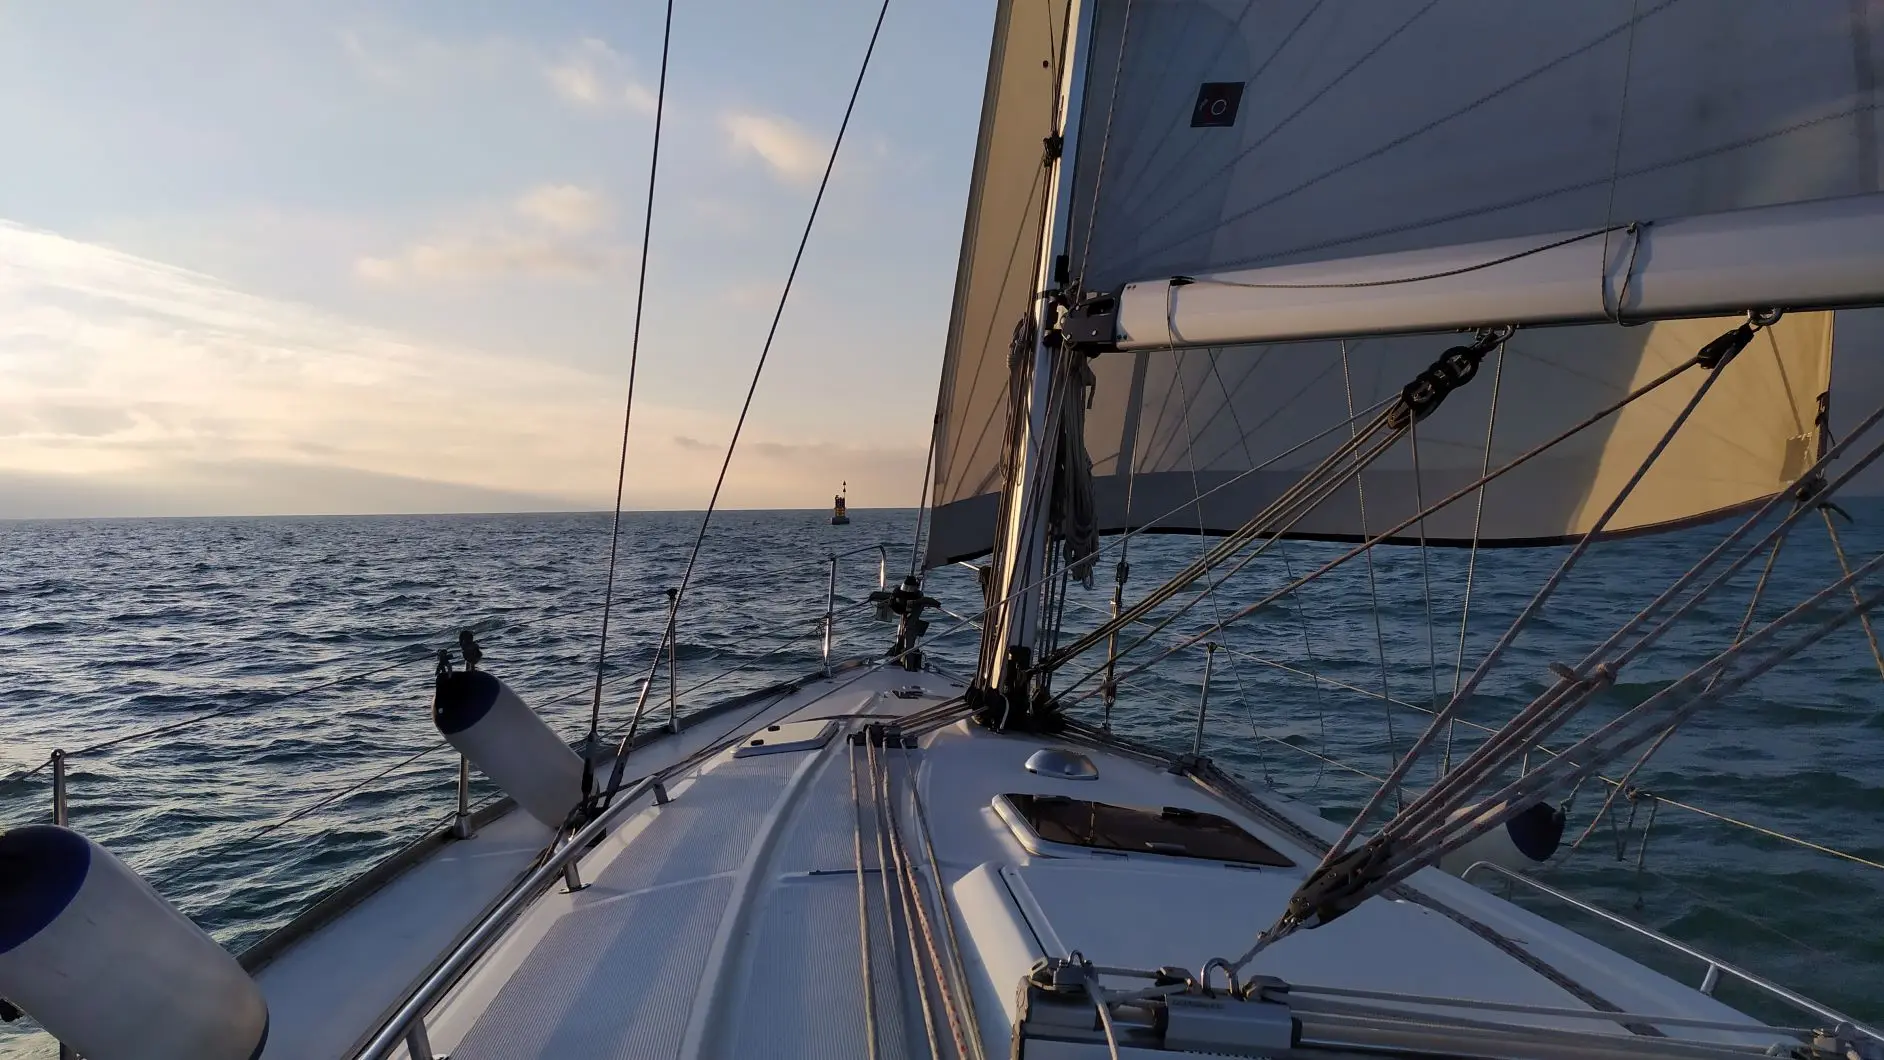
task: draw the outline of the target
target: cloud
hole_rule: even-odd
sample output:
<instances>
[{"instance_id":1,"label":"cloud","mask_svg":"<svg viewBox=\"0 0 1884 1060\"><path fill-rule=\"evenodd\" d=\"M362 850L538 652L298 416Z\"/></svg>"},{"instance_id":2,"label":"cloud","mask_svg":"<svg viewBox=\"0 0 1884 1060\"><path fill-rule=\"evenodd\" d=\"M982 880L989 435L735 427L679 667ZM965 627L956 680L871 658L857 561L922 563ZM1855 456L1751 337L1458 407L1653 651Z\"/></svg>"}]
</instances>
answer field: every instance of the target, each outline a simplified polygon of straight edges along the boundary
<instances>
[{"instance_id":1,"label":"cloud","mask_svg":"<svg viewBox=\"0 0 1884 1060\"><path fill-rule=\"evenodd\" d=\"M657 102L654 93L630 74L626 60L605 42L595 38L584 38L561 59L544 68L544 75L557 94L567 102L585 109L602 110L622 108L645 114L654 114Z\"/></svg>"},{"instance_id":2,"label":"cloud","mask_svg":"<svg viewBox=\"0 0 1884 1060\"><path fill-rule=\"evenodd\" d=\"M519 490L496 489L339 467L278 461L226 460L182 462L156 484L142 476L78 476L0 470L0 518L102 518L132 516L186 516L211 511L220 514L409 514L579 510L586 506L578 498Z\"/></svg>"},{"instance_id":3,"label":"cloud","mask_svg":"<svg viewBox=\"0 0 1884 1060\"><path fill-rule=\"evenodd\" d=\"M517 200L515 207L520 215L537 220L563 232L578 234L594 231L608 221L612 208L606 197L599 192L571 185L542 185L526 193Z\"/></svg>"},{"instance_id":4,"label":"cloud","mask_svg":"<svg viewBox=\"0 0 1884 1060\"><path fill-rule=\"evenodd\" d=\"M520 52L516 45L499 37L476 40L442 40L395 26L380 25L367 29L345 29L338 34L341 49L360 77L383 87L408 91L436 89L475 77L488 77L516 64Z\"/></svg>"},{"instance_id":5,"label":"cloud","mask_svg":"<svg viewBox=\"0 0 1884 1060\"><path fill-rule=\"evenodd\" d=\"M749 111L729 111L721 115L720 123L735 154L756 156L779 177L789 182L802 184L814 182L823 174L829 150L786 118Z\"/></svg>"},{"instance_id":6,"label":"cloud","mask_svg":"<svg viewBox=\"0 0 1884 1060\"><path fill-rule=\"evenodd\" d=\"M591 238L608 223L613 208L602 193L572 185L542 185L523 194L512 203L508 216L489 216L460 220L389 255L363 256L354 261L354 274L361 279L377 283L470 281L510 276L592 278L621 267L625 253L618 247Z\"/></svg>"},{"instance_id":7,"label":"cloud","mask_svg":"<svg viewBox=\"0 0 1884 1060\"><path fill-rule=\"evenodd\" d=\"M519 504L519 498L597 498L614 476L608 436L620 414L614 381L550 364L495 357L473 350L429 346L289 303L248 295L207 276L0 221L0 367L10 382L0 393L0 471L50 497L97 493L107 508L111 497L169 495L171 502L142 510L272 511L387 510L402 481L441 487L408 490L420 509L448 504L446 485ZM322 485L311 493L254 485L268 480ZM1 509L26 503L15 495Z\"/></svg>"},{"instance_id":8,"label":"cloud","mask_svg":"<svg viewBox=\"0 0 1884 1060\"><path fill-rule=\"evenodd\" d=\"M0 513L0 517L165 514L266 514L603 508L612 496L620 436L622 380L541 360L501 357L463 346L426 343L296 304L252 295L203 274L0 220ZM721 499L725 507L804 507L822 505L836 480L849 479L860 507L913 503L921 472L921 451L780 437L751 422ZM637 397L627 487L630 508L698 508L706 502L733 422L732 409L679 408L646 393Z\"/></svg>"},{"instance_id":9,"label":"cloud","mask_svg":"<svg viewBox=\"0 0 1884 1060\"><path fill-rule=\"evenodd\" d=\"M476 280L518 275L547 277L592 278L612 269L611 254L585 248L561 245L552 240L498 236L414 243L387 257L364 256L356 260L353 271L359 278L376 282Z\"/></svg>"}]
</instances>

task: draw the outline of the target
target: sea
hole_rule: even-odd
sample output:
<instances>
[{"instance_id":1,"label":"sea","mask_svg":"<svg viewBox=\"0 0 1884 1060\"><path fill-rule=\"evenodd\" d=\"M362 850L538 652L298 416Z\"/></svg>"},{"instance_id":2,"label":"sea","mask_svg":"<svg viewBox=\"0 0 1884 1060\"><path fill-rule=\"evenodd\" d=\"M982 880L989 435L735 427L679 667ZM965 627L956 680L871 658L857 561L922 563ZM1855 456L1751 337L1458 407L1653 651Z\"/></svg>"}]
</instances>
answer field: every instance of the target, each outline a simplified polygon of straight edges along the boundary
<instances>
[{"instance_id":1,"label":"sea","mask_svg":"<svg viewBox=\"0 0 1884 1060\"><path fill-rule=\"evenodd\" d=\"M699 512L624 515L605 653L601 634L610 514L0 521L0 829L52 820L51 752L68 752L69 823L119 856L227 947L237 953L452 814L457 763L428 720L436 653L470 629L485 652L483 668L504 677L572 741L585 732L600 657L605 734L628 723L701 522ZM1564 794L1571 818L1563 849L1536 875L1550 885L1874 1024L1884 1019L1884 681L1864 631L1852 622L1683 725L1600 816L1611 786L1596 780ZM1075 715L1164 748L1189 750L1203 704L1203 750L1253 786L1272 788L1347 822L1568 550L1387 548L1351 561L1217 632L1206 697L1204 649L1171 646L1349 551L1344 544L1278 541L1226 582L1192 584L1120 644L1123 668L1167 656L1126 680L1111 708L1095 692L1104 655L1074 659L1055 678ZM827 606L839 658L883 652L893 636L868 594L910 573L917 511L852 509L850 526L831 526L824 511L730 511L714 514L676 620L681 712L818 668ZM1550 663L1575 663L1717 543L1731 523L1594 545L1490 673L1449 738L1454 762L1551 680ZM1557 747L1663 688L1733 640L1755 596L1763 554L1630 665L1600 701L1546 744ZM1089 630L1110 608L1119 559L1128 561L1128 602L1177 572L1206 544L1193 536L1108 538L1090 589L1074 583L1065 595L1063 630ZM1755 630L1825 587L1840 571L1827 531L1815 515L1789 536L1751 610ZM946 606L930 627L929 662L953 673L973 670L979 591L971 564L931 570L924 587ZM1705 966L1544 896L1518 890L1515 899L1681 980L1699 983ZM1853 499L1836 526L1853 565L1884 552L1884 500ZM52 1057L52 1045L25 1020L0 1029L0 1056ZM1770 1020L1801 1021L1725 975L1718 996ZM1432 783L1444 753L1415 764L1406 791ZM1849 602L1837 597L1806 610L1806 620L1833 618ZM665 711L665 672L651 701ZM1634 756L1604 770L1621 779ZM497 797L480 777L473 798Z\"/></svg>"}]
</instances>

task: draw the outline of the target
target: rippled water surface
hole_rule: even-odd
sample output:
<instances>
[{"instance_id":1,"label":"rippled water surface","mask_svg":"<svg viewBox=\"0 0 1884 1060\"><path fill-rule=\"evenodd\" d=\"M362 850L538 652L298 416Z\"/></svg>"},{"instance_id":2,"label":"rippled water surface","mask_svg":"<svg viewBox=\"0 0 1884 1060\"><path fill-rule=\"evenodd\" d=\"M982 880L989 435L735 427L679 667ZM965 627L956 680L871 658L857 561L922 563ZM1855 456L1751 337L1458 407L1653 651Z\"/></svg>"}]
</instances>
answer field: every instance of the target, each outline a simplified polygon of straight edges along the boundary
<instances>
[{"instance_id":1,"label":"rippled water surface","mask_svg":"<svg viewBox=\"0 0 1884 1060\"><path fill-rule=\"evenodd\" d=\"M491 668L521 689L572 739L586 729L606 568L608 516L559 515L0 522L0 779L0 827L50 820L51 786L48 753L123 741L70 759L71 823L120 855L230 948L239 951L450 814L456 766L427 720L433 652L465 626L477 630ZM1612 820L1541 873L1557 885L1872 1021L1884 1021L1884 872L1697 812L1689 807L1884 862L1884 687L1861 632L1853 625L1689 724L1635 778L1660 804L1647 801L1619 801ZM1309 801L1330 818L1347 820L1455 682L1469 555L1461 550L1388 550L1369 568L1358 560L1223 634L1210 689L1207 749L1245 778ZM877 585L881 542L892 581L907 569L913 511L854 511L852 526L830 527L823 512L720 513L678 623L682 710L816 667L829 553L839 552L837 651L854 655L886 648L891 628L871 621L865 598ZM1472 720L1495 724L1548 681L1547 662L1576 660L1725 533L1717 528L1597 546L1472 703ZM694 513L627 516L609 654L604 729L625 723L697 524ZM1605 711L1643 700L1731 638L1751 595L1757 563L1654 652L1624 672ZM1111 720L1125 735L1187 747L1203 679L1202 652L1190 649L1128 683ZM1481 551L1472 573L1466 666L1481 657L1563 553L1548 549ZM1291 543L1274 548L1214 595L1182 594L1194 607L1134 655L1140 656L1346 551L1343 545ZM1822 525L1806 522L1774 565L1759 616L1767 620L1822 587L1837 571ZM1198 554L1196 538L1156 537L1132 542L1129 599ZM1855 563L1884 550L1884 503L1856 502L1843 539ZM1087 628L1110 602L1114 552L1100 563L1096 588L1070 592L1065 627ZM944 616L931 654L943 666L971 668L976 632ZM976 609L973 573L957 565L932 574L928 588L959 615ZM0 1028L0 1055L47 1056L44 1038ZM1605 792L1593 781L1572 801L1572 835L1589 823ZM1648 955L1594 923L1564 920L1640 957ZM1656 967L1698 983L1694 962L1655 956ZM1072 664L1062 688L1091 667ZM1097 718L1096 697L1074 709ZM1461 727L1460 752L1478 735Z\"/></svg>"}]
</instances>

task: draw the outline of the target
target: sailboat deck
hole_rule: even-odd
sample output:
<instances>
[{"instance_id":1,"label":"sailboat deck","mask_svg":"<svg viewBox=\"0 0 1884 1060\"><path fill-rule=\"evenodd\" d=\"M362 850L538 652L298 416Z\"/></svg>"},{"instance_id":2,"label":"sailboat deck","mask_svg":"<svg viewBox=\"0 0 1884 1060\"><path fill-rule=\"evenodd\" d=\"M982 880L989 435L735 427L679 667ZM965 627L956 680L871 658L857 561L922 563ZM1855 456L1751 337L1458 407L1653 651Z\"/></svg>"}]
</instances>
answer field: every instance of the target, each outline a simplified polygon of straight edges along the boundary
<instances>
[{"instance_id":1,"label":"sailboat deck","mask_svg":"<svg viewBox=\"0 0 1884 1060\"><path fill-rule=\"evenodd\" d=\"M918 973L910 951L921 939L880 870L869 791L868 748L848 743L842 730L925 707L956 690L941 678L883 670L812 684L768 718L848 718L823 746L740 757L727 750L668 783L669 802L637 810L581 860L582 890L552 892L527 911L434 1014L429 1026L433 1048L458 1060L544 1057L869 1056L859 896L866 902L877 1056L927 1056L927 1034L950 1035L945 1019L925 1024ZM1233 955L1274 918L1315 856L1300 835L1327 827L1303 809L1275 799L1279 828L1225 803L1196 782L1139 758L1089 749L1101 772L1090 782L1035 775L1022 767L1029 754L1056 741L954 724L925 736L916 749L883 749L899 827L909 839L925 893L932 886L920 839L925 823L959 934L974 1012L988 1055L1007 1055L1019 980L1035 959L1078 950L1098 964L1148 968ZM1264 953L1252 970L1299 983L1587 1010L1587 1001L1538 969L1541 961L1576 969L1581 987L1628 1001L1629 1010L1716 1019L1742 1019L1729 1009L1449 877L1418 877L1433 904L1376 898L1334 924L1295 936ZM1226 816L1296 864L1285 870L1153 854L1031 855L990 804L1007 793L1066 794L1122 805L1183 807ZM1509 1019L1588 1031L1592 1022L1532 1014ZM1455 914L1468 901L1478 922L1497 931L1470 931ZM925 698L897 698L891 689L924 685ZM1502 947L1484 937L1500 933L1518 940Z\"/></svg>"}]
</instances>

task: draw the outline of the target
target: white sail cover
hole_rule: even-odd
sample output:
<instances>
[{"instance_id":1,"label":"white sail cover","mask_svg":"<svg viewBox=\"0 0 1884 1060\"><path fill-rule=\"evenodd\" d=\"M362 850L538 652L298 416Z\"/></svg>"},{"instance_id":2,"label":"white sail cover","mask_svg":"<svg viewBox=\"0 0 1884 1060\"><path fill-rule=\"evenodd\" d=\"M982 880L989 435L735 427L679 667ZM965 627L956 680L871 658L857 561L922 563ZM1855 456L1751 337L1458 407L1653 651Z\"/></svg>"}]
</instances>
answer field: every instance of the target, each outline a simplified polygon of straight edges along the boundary
<instances>
[{"instance_id":1,"label":"white sail cover","mask_svg":"<svg viewBox=\"0 0 1884 1060\"><path fill-rule=\"evenodd\" d=\"M1284 263L1340 259L1879 192L1876 72L1884 8L1851 0L1585 0L1569 5L1499 0L1097 0L1084 120L1078 139L1072 275L1088 290L1114 290L1127 281ZM1153 350L1103 356L1085 438L1095 464L1101 528L1235 529L1325 452L1331 438L1190 502L1328 427L1397 391L1454 339L1423 336L1332 342L1183 351ZM1736 360L1609 530L1622 533L1694 521L1772 495L1799 467L1829 375L1831 318L1794 313ZM1490 457L1493 468L1683 360L1736 320L1525 330L1508 345ZM1485 491L1426 522L1426 538L1506 544L1562 540L1586 532L1700 381L1696 371ZM1304 536L1355 538L1382 529L1476 477L1485 459L1493 361L1419 428L1420 481L1404 446L1296 528ZM979 407L986 420L958 420L944 391L930 563L983 553L991 543L1005 406L992 396ZM945 377L1006 381L1007 339L1023 302L976 334L952 331ZM995 182L1033 179L977 167L978 198ZM1598 286L1604 240L1591 242L1591 288ZM992 255L964 254L964 273L992 267Z\"/></svg>"}]
</instances>

